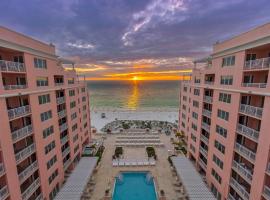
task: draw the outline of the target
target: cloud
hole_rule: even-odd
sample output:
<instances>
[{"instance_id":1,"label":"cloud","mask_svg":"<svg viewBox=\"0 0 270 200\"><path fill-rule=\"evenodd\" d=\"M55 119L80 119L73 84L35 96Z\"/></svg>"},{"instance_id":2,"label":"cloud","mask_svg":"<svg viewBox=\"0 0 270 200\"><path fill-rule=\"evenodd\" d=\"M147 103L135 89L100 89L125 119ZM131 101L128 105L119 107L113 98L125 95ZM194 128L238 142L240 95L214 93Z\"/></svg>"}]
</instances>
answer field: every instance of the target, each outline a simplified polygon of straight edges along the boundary
<instances>
[{"instance_id":1,"label":"cloud","mask_svg":"<svg viewBox=\"0 0 270 200\"><path fill-rule=\"evenodd\" d=\"M66 44L68 45L68 46L80 49L94 49L95 47L93 44L80 42L72 43L70 42Z\"/></svg>"}]
</instances>

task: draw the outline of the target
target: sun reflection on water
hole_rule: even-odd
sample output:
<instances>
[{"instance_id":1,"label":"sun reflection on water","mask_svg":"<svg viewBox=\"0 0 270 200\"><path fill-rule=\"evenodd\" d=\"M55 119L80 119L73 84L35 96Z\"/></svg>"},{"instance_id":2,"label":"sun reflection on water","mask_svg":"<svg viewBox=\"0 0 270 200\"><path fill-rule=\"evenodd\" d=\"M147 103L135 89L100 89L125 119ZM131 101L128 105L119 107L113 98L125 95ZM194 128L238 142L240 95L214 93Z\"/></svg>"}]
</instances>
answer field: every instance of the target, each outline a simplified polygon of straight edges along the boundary
<instances>
[{"instance_id":1,"label":"sun reflection on water","mask_svg":"<svg viewBox=\"0 0 270 200\"><path fill-rule=\"evenodd\" d=\"M131 95L128 98L128 100L127 105L128 109L135 110L138 108L139 104L138 99L139 101L139 90L137 80L134 80L133 83L133 87Z\"/></svg>"}]
</instances>

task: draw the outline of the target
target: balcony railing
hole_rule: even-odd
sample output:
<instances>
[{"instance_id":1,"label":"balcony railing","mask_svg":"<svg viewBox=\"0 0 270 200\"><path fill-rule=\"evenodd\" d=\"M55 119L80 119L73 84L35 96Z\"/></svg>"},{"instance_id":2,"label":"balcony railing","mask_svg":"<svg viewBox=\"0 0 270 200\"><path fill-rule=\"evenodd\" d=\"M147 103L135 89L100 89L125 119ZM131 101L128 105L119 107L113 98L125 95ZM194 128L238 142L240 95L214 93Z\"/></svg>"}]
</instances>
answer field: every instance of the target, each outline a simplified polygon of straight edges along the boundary
<instances>
[{"instance_id":1,"label":"balcony railing","mask_svg":"<svg viewBox=\"0 0 270 200\"><path fill-rule=\"evenodd\" d=\"M208 156L208 154L207 150L206 150L202 147L200 145L200 151L205 158L209 157Z\"/></svg>"},{"instance_id":2,"label":"balcony railing","mask_svg":"<svg viewBox=\"0 0 270 200\"><path fill-rule=\"evenodd\" d=\"M267 173L269 173L270 175L270 161L267 166L267 170L266 168Z\"/></svg>"},{"instance_id":3,"label":"balcony railing","mask_svg":"<svg viewBox=\"0 0 270 200\"><path fill-rule=\"evenodd\" d=\"M236 190L239 195L241 195L241 198L242 196L244 200L249 200L249 194L244 187L240 184L233 178L232 177L230 182L232 187Z\"/></svg>"},{"instance_id":4,"label":"balcony railing","mask_svg":"<svg viewBox=\"0 0 270 200\"><path fill-rule=\"evenodd\" d=\"M65 170L70 166L71 162L72 162L70 158L64 162L64 170Z\"/></svg>"},{"instance_id":5,"label":"balcony railing","mask_svg":"<svg viewBox=\"0 0 270 200\"><path fill-rule=\"evenodd\" d=\"M62 138L61 139L61 145L65 144L68 140L68 135L67 135Z\"/></svg>"},{"instance_id":6,"label":"balcony railing","mask_svg":"<svg viewBox=\"0 0 270 200\"><path fill-rule=\"evenodd\" d=\"M263 108L252 106L245 104L240 104L240 109L239 107L240 112L244 113L248 115L254 116L255 117L260 118L262 117L263 109Z\"/></svg>"},{"instance_id":7,"label":"balcony railing","mask_svg":"<svg viewBox=\"0 0 270 200\"><path fill-rule=\"evenodd\" d=\"M55 82L55 86L60 86L64 85L64 82Z\"/></svg>"},{"instance_id":8,"label":"balcony railing","mask_svg":"<svg viewBox=\"0 0 270 200\"><path fill-rule=\"evenodd\" d=\"M205 170L207 169L207 166L202 159L199 158L198 162L201 167Z\"/></svg>"},{"instance_id":9,"label":"balcony railing","mask_svg":"<svg viewBox=\"0 0 270 200\"><path fill-rule=\"evenodd\" d=\"M213 85L214 83L214 81L205 81L205 84L209 85Z\"/></svg>"},{"instance_id":10,"label":"balcony railing","mask_svg":"<svg viewBox=\"0 0 270 200\"><path fill-rule=\"evenodd\" d=\"M256 157L256 154L244 146L238 143L235 144L235 149L242 155L245 157L246 157L254 162Z\"/></svg>"},{"instance_id":11,"label":"balcony railing","mask_svg":"<svg viewBox=\"0 0 270 200\"><path fill-rule=\"evenodd\" d=\"M22 116L27 114L31 112L30 106L28 105L24 106L23 106L15 108L8 110L8 113L9 119L14 119L14 118Z\"/></svg>"},{"instance_id":12,"label":"balcony railing","mask_svg":"<svg viewBox=\"0 0 270 200\"><path fill-rule=\"evenodd\" d=\"M239 173L243 178L248 179L249 183L250 182L252 181L252 172L245 167L239 163L235 161L233 161L233 167L238 173L239 171Z\"/></svg>"},{"instance_id":13,"label":"balcony railing","mask_svg":"<svg viewBox=\"0 0 270 200\"><path fill-rule=\"evenodd\" d=\"M62 156L63 158L68 155L69 152L70 154L70 147L68 147L62 152Z\"/></svg>"},{"instance_id":14,"label":"balcony railing","mask_svg":"<svg viewBox=\"0 0 270 200\"><path fill-rule=\"evenodd\" d=\"M38 164L36 160L35 162L34 162L23 171L19 174L19 180L21 183L25 181L26 179L38 169Z\"/></svg>"},{"instance_id":15,"label":"balcony railing","mask_svg":"<svg viewBox=\"0 0 270 200\"><path fill-rule=\"evenodd\" d=\"M245 87L251 87L262 88L266 88L267 84L268 83L242 83L242 86Z\"/></svg>"},{"instance_id":16,"label":"balcony railing","mask_svg":"<svg viewBox=\"0 0 270 200\"><path fill-rule=\"evenodd\" d=\"M245 126L241 124L238 124L237 127L237 131L242 134L247 136L248 137L252 138L253 140L258 141L259 135L259 131L256 130L249 127Z\"/></svg>"},{"instance_id":17,"label":"balcony railing","mask_svg":"<svg viewBox=\"0 0 270 200\"><path fill-rule=\"evenodd\" d=\"M31 196L37 189L40 185L40 178L37 178L22 194L22 199L25 200L29 199L30 196L31 198Z\"/></svg>"},{"instance_id":18,"label":"balcony railing","mask_svg":"<svg viewBox=\"0 0 270 200\"><path fill-rule=\"evenodd\" d=\"M66 110L61 110L63 111L58 112L58 117L61 118L65 117L66 115Z\"/></svg>"},{"instance_id":19,"label":"balcony railing","mask_svg":"<svg viewBox=\"0 0 270 200\"><path fill-rule=\"evenodd\" d=\"M248 70L263 69L268 69L270 66L270 59L269 57L267 58L263 58L254 60L250 60L245 62L244 70Z\"/></svg>"},{"instance_id":20,"label":"balcony railing","mask_svg":"<svg viewBox=\"0 0 270 200\"><path fill-rule=\"evenodd\" d=\"M27 88L27 85L4 85L4 89L7 90L23 89Z\"/></svg>"},{"instance_id":21,"label":"balcony railing","mask_svg":"<svg viewBox=\"0 0 270 200\"><path fill-rule=\"evenodd\" d=\"M43 200L43 196L42 193L38 195L35 200Z\"/></svg>"},{"instance_id":22,"label":"balcony railing","mask_svg":"<svg viewBox=\"0 0 270 200\"><path fill-rule=\"evenodd\" d=\"M210 143L209 142L209 139L205 136L201 134L201 140L206 144Z\"/></svg>"},{"instance_id":23,"label":"balcony railing","mask_svg":"<svg viewBox=\"0 0 270 200\"><path fill-rule=\"evenodd\" d=\"M9 191L7 186L5 186L1 188L0 191L0 198L1 200L5 200L9 195Z\"/></svg>"},{"instance_id":24,"label":"balcony railing","mask_svg":"<svg viewBox=\"0 0 270 200\"><path fill-rule=\"evenodd\" d=\"M65 124L60 125L59 129L60 131L61 132L62 132L68 129L68 127L67 123L63 123Z\"/></svg>"},{"instance_id":25,"label":"balcony railing","mask_svg":"<svg viewBox=\"0 0 270 200\"><path fill-rule=\"evenodd\" d=\"M0 165L0 176L2 176L5 172L4 164L1 162Z\"/></svg>"},{"instance_id":26,"label":"balcony railing","mask_svg":"<svg viewBox=\"0 0 270 200\"><path fill-rule=\"evenodd\" d=\"M269 199L270 199L270 188L269 187L265 185L263 190L264 196L268 197L266 198Z\"/></svg>"},{"instance_id":27,"label":"balcony railing","mask_svg":"<svg viewBox=\"0 0 270 200\"><path fill-rule=\"evenodd\" d=\"M212 103L213 101L213 97L209 96L204 96L203 100L207 103Z\"/></svg>"},{"instance_id":28,"label":"balcony railing","mask_svg":"<svg viewBox=\"0 0 270 200\"><path fill-rule=\"evenodd\" d=\"M211 114L212 112L206 109L203 109L202 113L203 115L209 117L207 118L211 118Z\"/></svg>"},{"instance_id":29,"label":"balcony railing","mask_svg":"<svg viewBox=\"0 0 270 200\"><path fill-rule=\"evenodd\" d=\"M4 72L25 72L25 67L24 63L15 62L3 60L0 60L0 70Z\"/></svg>"},{"instance_id":30,"label":"balcony railing","mask_svg":"<svg viewBox=\"0 0 270 200\"><path fill-rule=\"evenodd\" d=\"M229 200L236 200L233 196L233 194L232 196L229 192L228 199Z\"/></svg>"},{"instance_id":31,"label":"balcony railing","mask_svg":"<svg viewBox=\"0 0 270 200\"><path fill-rule=\"evenodd\" d=\"M208 132L210 132L210 125L206 124L208 123L202 122L202 125L201 125L203 129L207 131Z\"/></svg>"},{"instance_id":32,"label":"balcony railing","mask_svg":"<svg viewBox=\"0 0 270 200\"><path fill-rule=\"evenodd\" d=\"M31 135L33 130L32 125L27 125L29 126L26 126L22 128L12 132L12 138L13 142L15 142L29 135Z\"/></svg>"},{"instance_id":33,"label":"balcony railing","mask_svg":"<svg viewBox=\"0 0 270 200\"><path fill-rule=\"evenodd\" d=\"M58 105L61 104L65 103L65 97L58 97L56 100Z\"/></svg>"},{"instance_id":34,"label":"balcony railing","mask_svg":"<svg viewBox=\"0 0 270 200\"><path fill-rule=\"evenodd\" d=\"M17 163L21 162L23 160L29 156L33 153L35 152L35 144L31 144L31 145L23 149L17 153L16 152L15 158Z\"/></svg>"}]
</instances>

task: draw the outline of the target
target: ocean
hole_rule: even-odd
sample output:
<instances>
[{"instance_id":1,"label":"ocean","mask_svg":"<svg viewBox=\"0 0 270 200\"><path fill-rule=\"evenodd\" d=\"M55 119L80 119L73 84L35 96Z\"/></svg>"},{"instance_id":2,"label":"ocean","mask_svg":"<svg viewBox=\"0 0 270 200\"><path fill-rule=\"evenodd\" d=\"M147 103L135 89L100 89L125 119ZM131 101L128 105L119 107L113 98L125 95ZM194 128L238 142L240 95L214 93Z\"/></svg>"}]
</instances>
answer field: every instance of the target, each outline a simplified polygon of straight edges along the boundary
<instances>
[{"instance_id":1,"label":"ocean","mask_svg":"<svg viewBox=\"0 0 270 200\"><path fill-rule=\"evenodd\" d=\"M90 95L90 104L92 109L104 109L108 108L128 110L161 109L168 109L177 110L179 103L179 87L180 81L88 81L87 85Z\"/></svg>"}]
</instances>

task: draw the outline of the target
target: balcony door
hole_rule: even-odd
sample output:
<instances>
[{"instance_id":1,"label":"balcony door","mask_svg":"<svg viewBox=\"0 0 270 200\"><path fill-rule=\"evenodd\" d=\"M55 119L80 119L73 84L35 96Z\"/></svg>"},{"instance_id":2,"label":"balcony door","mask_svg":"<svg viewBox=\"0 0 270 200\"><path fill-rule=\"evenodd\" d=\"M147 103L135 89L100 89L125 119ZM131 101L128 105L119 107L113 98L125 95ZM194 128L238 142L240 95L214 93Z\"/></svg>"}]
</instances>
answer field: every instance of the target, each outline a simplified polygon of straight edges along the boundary
<instances>
[{"instance_id":1,"label":"balcony door","mask_svg":"<svg viewBox=\"0 0 270 200\"><path fill-rule=\"evenodd\" d=\"M246 61L256 60L256 54L250 53L246 55Z\"/></svg>"}]
</instances>

